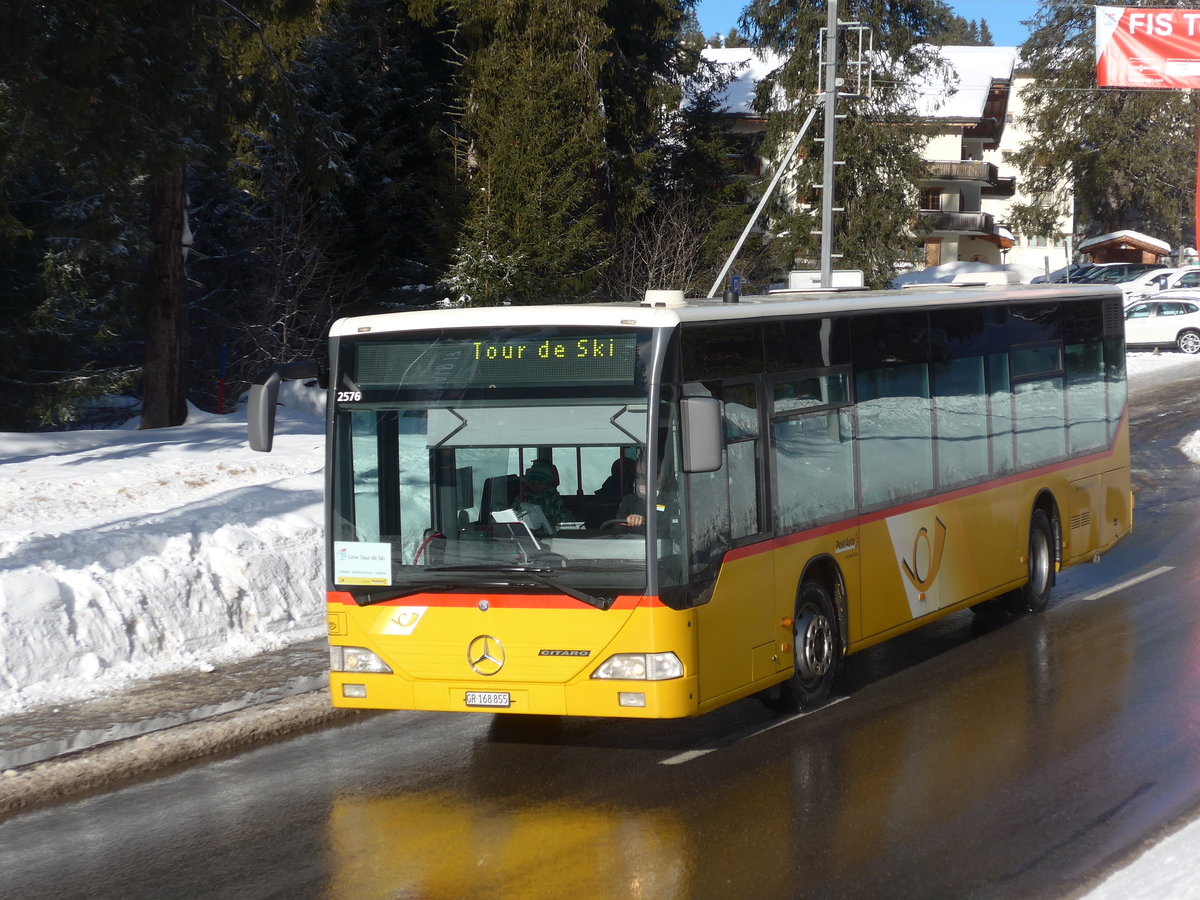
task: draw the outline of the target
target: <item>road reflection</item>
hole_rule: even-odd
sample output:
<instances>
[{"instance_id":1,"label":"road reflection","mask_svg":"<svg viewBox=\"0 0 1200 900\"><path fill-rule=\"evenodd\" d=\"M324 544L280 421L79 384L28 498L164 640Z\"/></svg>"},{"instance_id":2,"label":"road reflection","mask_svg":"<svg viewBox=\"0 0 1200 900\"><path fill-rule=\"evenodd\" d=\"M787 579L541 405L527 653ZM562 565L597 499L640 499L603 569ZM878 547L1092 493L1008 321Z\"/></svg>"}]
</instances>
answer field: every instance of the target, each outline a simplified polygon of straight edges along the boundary
<instances>
[{"instance_id":1,"label":"road reflection","mask_svg":"<svg viewBox=\"0 0 1200 900\"><path fill-rule=\"evenodd\" d=\"M1084 617L1030 617L941 653L930 664L912 666L804 719L767 730L752 720L742 734L718 736L708 752L680 765L661 765L676 749L638 741L687 724L563 722L559 730L534 742L480 740L458 785L406 791L393 781L391 795L336 797L329 820L332 897L466 896L480 891L526 897L718 896L733 886L753 885L761 896L799 896L877 890L893 896L914 895L936 883L963 888L1015 886L1057 852L1029 816L1081 814L1110 800L1075 796L1072 780L1103 778L1104 772L1068 764L1031 810L1029 788L1061 760L1088 759L1092 767L1105 761L1079 748L1109 729L1128 697L1134 640L1127 605L1115 603Z\"/></svg>"},{"instance_id":2,"label":"road reflection","mask_svg":"<svg viewBox=\"0 0 1200 900\"><path fill-rule=\"evenodd\" d=\"M562 897L567 890L579 897L672 897L685 895L683 832L669 812L590 808L566 800L508 809L502 801L467 800L460 795L431 794L366 800L342 799L335 802L330 818L330 847L337 863L331 886L333 897L464 897L469 896Z\"/></svg>"}]
</instances>

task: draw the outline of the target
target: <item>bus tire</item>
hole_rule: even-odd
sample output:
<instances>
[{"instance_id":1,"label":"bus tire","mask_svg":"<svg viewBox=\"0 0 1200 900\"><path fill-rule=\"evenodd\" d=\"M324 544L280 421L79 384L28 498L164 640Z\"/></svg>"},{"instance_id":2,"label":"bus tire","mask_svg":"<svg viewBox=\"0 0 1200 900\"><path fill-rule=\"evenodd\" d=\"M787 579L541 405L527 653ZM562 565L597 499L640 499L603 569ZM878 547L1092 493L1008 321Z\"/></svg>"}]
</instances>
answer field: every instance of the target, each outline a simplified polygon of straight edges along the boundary
<instances>
[{"instance_id":1,"label":"bus tire","mask_svg":"<svg viewBox=\"0 0 1200 900\"><path fill-rule=\"evenodd\" d=\"M1042 612L1047 606L1055 578L1055 564L1057 556L1053 527L1045 511L1039 508L1034 510L1030 523L1028 555L1027 559L1028 579L1025 585L1012 594L1011 610L1018 614Z\"/></svg>"},{"instance_id":2,"label":"bus tire","mask_svg":"<svg viewBox=\"0 0 1200 900\"><path fill-rule=\"evenodd\" d=\"M767 705L778 712L794 712L818 706L827 699L840 669L841 649L834 606L828 590L817 580L805 580L798 589L793 626L793 674L789 679L764 695Z\"/></svg>"}]
</instances>

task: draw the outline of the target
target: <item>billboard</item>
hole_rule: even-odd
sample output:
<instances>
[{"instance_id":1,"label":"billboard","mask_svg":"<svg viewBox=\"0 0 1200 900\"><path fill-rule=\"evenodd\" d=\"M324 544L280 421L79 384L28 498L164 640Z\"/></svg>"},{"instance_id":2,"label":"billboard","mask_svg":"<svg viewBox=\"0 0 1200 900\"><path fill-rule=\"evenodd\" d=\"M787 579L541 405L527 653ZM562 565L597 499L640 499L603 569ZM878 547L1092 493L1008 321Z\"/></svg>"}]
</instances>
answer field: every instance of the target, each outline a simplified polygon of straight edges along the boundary
<instances>
[{"instance_id":1,"label":"billboard","mask_svg":"<svg viewBox=\"0 0 1200 900\"><path fill-rule=\"evenodd\" d=\"M1200 9L1121 7L1097 6L1095 31L1098 87L1181 89L1200 88Z\"/></svg>"}]
</instances>

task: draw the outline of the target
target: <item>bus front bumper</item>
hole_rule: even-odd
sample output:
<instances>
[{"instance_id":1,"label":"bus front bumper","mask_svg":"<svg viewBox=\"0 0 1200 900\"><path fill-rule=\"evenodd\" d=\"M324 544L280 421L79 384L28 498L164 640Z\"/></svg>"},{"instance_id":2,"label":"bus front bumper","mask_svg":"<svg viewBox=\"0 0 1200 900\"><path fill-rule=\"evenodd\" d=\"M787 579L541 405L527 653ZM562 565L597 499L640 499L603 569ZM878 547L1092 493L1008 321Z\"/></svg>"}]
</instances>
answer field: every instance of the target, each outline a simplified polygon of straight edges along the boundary
<instances>
[{"instance_id":1,"label":"bus front bumper","mask_svg":"<svg viewBox=\"0 0 1200 900\"><path fill-rule=\"evenodd\" d=\"M639 718L679 718L697 714L697 684L694 675L662 681L627 681L591 679L568 684L493 683L417 682L392 674L330 672L330 689L333 706L345 708L506 713L543 715L596 716Z\"/></svg>"}]
</instances>

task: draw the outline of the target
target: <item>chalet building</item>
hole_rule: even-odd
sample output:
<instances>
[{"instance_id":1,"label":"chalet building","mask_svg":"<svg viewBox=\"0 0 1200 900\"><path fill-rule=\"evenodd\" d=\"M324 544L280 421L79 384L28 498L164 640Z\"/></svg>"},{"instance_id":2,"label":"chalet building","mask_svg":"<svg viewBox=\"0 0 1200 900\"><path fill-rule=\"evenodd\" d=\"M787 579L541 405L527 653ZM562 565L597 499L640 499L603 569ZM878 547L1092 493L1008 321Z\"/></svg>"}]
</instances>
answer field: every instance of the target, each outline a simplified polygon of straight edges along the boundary
<instances>
[{"instance_id":1,"label":"chalet building","mask_svg":"<svg viewBox=\"0 0 1200 900\"><path fill-rule=\"evenodd\" d=\"M984 195L981 204L983 210L992 214L998 222L1007 223L1009 211L1013 205L1039 203L1058 207L1058 227L1054 235L1047 237L1024 235L1014 231L1012 246L1003 254L1005 262L1030 266L1051 271L1064 267L1078 258L1077 248L1072 248L1072 236L1074 232L1074 196L1070 192L1056 203L1052 198L1041 198L1024 191L1017 169L1011 160L1014 153L1032 140L1021 121L1025 113L1021 92L1033 80L1020 72L1019 64L1012 77L1007 99L1006 124L999 147L985 152L985 159L995 164L1002 187L1011 181L1011 194L1000 191Z\"/></svg>"},{"instance_id":2,"label":"chalet building","mask_svg":"<svg viewBox=\"0 0 1200 900\"><path fill-rule=\"evenodd\" d=\"M1008 125L1008 108L1017 53L1014 47L941 47L946 72L930 70L927 78L916 84L915 111L919 126L928 136L924 154L928 162L928 176L921 186L917 233L923 237L925 264L930 266L957 261L1000 263L1016 241L1008 228L1002 205L992 201L1009 201L1016 192L1016 178L1012 172L1001 173L999 155Z\"/></svg>"},{"instance_id":3,"label":"chalet building","mask_svg":"<svg viewBox=\"0 0 1200 900\"><path fill-rule=\"evenodd\" d=\"M1071 257L1070 237L1074 225L1069 196L1061 211L1059 237L1039 238L1013 234L1007 221L1013 203L1036 201L1021 191L1019 175L1010 158L1029 137L1020 125L1021 107L1018 90L1028 81L1018 74L1017 48L952 46L938 49L945 66L913 84L913 113L927 140L928 177L920 184L919 208L915 212L914 231L923 241L923 261L928 266L958 261L1021 264L1051 271L1067 264ZM778 55L759 56L750 48L706 49L705 57L730 68L735 77L724 97L731 130L748 139L738 158L747 174L761 171L761 164L753 155L751 140L765 132L766 122L751 108L755 84L782 62ZM806 166L793 186L794 196L807 198L811 182L820 180L820 169Z\"/></svg>"},{"instance_id":4,"label":"chalet building","mask_svg":"<svg viewBox=\"0 0 1200 900\"><path fill-rule=\"evenodd\" d=\"M1099 236L1080 242L1077 250L1096 263L1116 263L1121 262L1172 265L1169 258L1171 248L1167 243L1135 231L1124 230Z\"/></svg>"}]
</instances>

